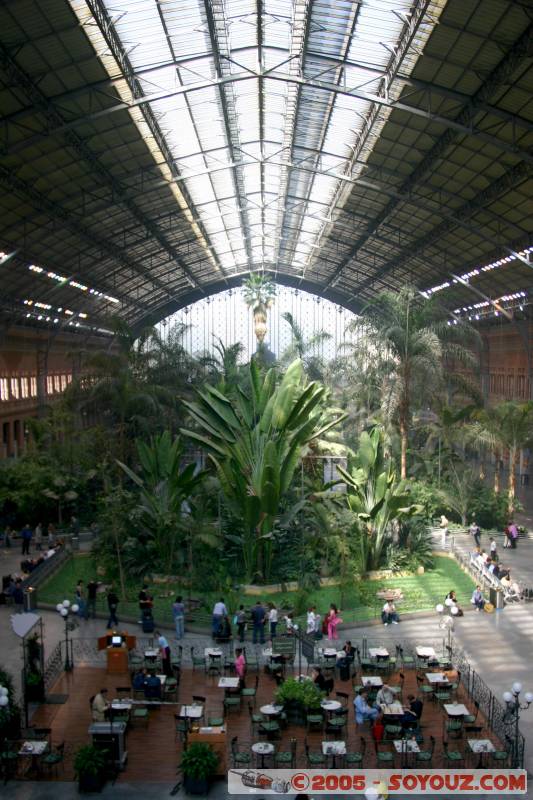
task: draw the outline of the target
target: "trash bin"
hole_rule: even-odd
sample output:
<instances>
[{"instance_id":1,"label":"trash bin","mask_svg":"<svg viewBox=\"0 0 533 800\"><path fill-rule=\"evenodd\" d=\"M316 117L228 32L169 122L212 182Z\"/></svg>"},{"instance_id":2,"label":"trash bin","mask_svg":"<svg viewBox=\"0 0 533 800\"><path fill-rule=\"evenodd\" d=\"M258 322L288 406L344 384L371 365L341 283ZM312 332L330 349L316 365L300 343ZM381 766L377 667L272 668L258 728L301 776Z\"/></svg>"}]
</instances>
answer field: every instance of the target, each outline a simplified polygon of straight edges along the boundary
<instances>
[{"instance_id":1,"label":"trash bin","mask_svg":"<svg viewBox=\"0 0 533 800\"><path fill-rule=\"evenodd\" d=\"M36 589L32 587L29 587L23 591L23 604L24 612L29 612L35 610L37 606L37 594Z\"/></svg>"},{"instance_id":2,"label":"trash bin","mask_svg":"<svg viewBox=\"0 0 533 800\"><path fill-rule=\"evenodd\" d=\"M72 535L71 540L71 547L73 551L79 551L80 547L79 536L75 535Z\"/></svg>"},{"instance_id":3,"label":"trash bin","mask_svg":"<svg viewBox=\"0 0 533 800\"><path fill-rule=\"evenodd\" d=\"M496 610L504 608L504 602L503 593L501 589L491 587L489 590L489 596L490 602Z\"/></svg>"}]
</instances>

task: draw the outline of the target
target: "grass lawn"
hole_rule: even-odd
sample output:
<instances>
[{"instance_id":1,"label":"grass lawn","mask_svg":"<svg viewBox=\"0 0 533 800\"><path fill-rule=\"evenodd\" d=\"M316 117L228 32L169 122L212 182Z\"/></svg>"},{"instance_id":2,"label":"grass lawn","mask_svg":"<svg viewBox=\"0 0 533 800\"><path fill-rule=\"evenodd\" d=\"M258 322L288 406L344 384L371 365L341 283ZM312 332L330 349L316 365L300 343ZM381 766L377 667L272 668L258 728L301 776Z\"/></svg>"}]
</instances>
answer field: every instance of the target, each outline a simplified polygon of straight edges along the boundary
<instances>
[{"instance_id":1,"label":"grass lawn","mask_svg":"<svg viewBox=\"0 0 533 800\"><path fill-rule=\"evenodd\" d=\"M436 604L443 601L449 590L455 589L459 604L467 607L474 585L472 579L462 571L453 559L435 556L433 569L422 575L414 575L376 580L360 580L344 592L342 604L340 587L324 587L311 592L309 596L309 603L317 606L318 611L324 614L333 601L341 609L344 622L364 622L378 617L384 602L375 596L379 589L402 589L404 600L398 607L400 612L425 611L433 610ZM38 590L39 601L55 604L66 598L73 600L76 583L81 579L86 583L96 574L95 563L90 555L77 555L72 558ZM171 606L176 593L181 593L186 597L186 590L166 585L156 585L150 587L154 598L154 615L156 622L172 624ZM139 613L136 599L139 587L131 586L129 593L129 602L122 601L119 606L119 616L135 616ZM271 600L280 608L291 608L296 600L294 591L263 596L262 600ZM195 590L192 597L203 600L205 605L204 611L194 614L197 622L207 622L208 614L216 597L212 593L206 596ZM241 602L247 607L251 606L256 598L233 592L225 598L232 614ZM106 610L105 599L102 595L98 601L100 610Z\"/></svg>"}]
</instances>

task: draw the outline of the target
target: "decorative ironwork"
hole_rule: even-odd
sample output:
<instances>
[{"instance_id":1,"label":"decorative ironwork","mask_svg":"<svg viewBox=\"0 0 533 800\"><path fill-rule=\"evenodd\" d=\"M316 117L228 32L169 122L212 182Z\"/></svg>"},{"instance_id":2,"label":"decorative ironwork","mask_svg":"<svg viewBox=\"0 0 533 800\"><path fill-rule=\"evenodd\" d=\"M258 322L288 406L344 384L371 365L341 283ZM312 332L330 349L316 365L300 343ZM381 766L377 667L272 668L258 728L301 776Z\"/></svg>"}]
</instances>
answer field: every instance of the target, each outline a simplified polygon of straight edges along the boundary
<instances>
[{"instance_id":1,"label":"decorative ironwork","mask_svg":"<svg viewBox=\"0 0 533 800\"><path fill-rule=\"evenodd\" d=\"M64 664L63 643L62 641L58 642L45 663L44 674L44 681L45 691L49 691L62 673Z\"/></svg>"}]
</instances>

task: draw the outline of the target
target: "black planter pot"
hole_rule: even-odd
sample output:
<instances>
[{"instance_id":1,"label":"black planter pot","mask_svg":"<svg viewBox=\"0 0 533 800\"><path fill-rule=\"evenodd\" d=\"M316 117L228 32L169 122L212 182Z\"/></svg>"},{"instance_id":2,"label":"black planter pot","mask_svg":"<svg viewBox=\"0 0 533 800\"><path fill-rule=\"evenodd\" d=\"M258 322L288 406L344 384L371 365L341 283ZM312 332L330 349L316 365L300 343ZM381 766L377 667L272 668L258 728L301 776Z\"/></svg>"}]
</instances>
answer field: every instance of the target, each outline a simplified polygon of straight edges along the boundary
<instances>
[{"instance_id":1,"label":"black planter pot","mask_svg":"<svg viewBox=\"0 0 533 800\"><path fill-rule=\"evenodd\" d=\"M207 795L209 788L209 779L196 779L189 776L184 776L184 788L187 793L193 795Z\"/></svg>"},{"instance_id":2,"label":"black planter pot","mask_svg":"<svg viewBox=\"0 0 533 800\"><path fill-rule=\"evenodd\" d=\"M288 724L301 725L306 725L306 712L304 707L298 700L290 700L285 702L284 709L287 715L287 720Z\"/></svg>"},{"instance_id":3,"label":"black planter pot","mask_svg":"<svg viewBox=\"0 0 533 800\"><path fill-rule=\"evenodd\" d=\"M45 696L45 692L44 681L42 680L37 683L26 684L25 688L25 692L26 698L28 702L42 702Z\"/></svg>"},{"instance_id":4,"label":"black planter pot","mask_svg":"<svg viewBox=\"0 0 533 800\"><path fill-rule=\"evenodd\" d=\"M100 775L85 774L81 773L79 777L78 788L80 793L100 793L102 790L106 780Z\"/></svg>"}]
</instances>

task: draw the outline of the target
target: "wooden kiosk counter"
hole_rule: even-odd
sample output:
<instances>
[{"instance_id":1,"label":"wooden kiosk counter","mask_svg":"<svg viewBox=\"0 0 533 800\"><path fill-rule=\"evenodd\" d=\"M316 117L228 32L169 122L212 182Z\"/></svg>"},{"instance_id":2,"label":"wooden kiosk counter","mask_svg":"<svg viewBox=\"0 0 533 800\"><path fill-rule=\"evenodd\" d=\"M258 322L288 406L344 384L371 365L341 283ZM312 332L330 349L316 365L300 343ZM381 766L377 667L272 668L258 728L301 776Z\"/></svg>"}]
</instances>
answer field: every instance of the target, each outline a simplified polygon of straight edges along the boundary
<instances>
[{"instance_id":1,"label":"wooden kiosk counter","mask_svg":"<svg viewBox=\"0 0 533 800\"><path fill-rule=\"evenodd\" d=\"M107 674L120 674L128 672L128 652L136 647L136 636L129 636L127 632L108 631L104 636L99 637L97 641L98 651L106 650L107 656Z\"/></svg>"}]
</instances>

